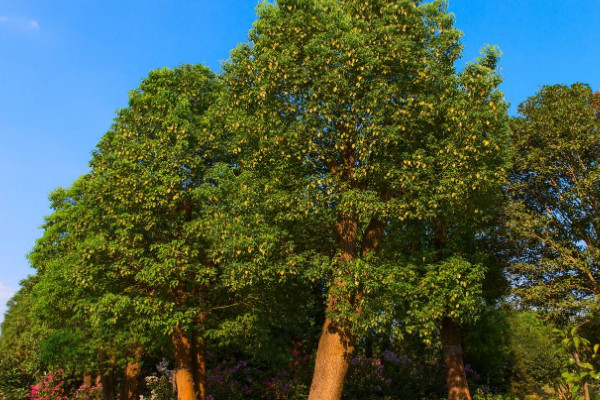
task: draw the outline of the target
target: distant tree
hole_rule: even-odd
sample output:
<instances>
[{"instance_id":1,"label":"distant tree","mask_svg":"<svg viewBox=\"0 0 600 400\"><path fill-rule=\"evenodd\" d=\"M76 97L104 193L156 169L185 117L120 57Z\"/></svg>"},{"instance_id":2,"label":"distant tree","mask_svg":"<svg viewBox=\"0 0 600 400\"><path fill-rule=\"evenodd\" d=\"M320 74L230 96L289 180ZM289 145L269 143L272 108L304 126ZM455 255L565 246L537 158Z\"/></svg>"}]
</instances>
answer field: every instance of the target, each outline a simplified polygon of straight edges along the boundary
<instances>
[{"instance_id":1,"label":"distant tree","mask_svg":"<svg viewBox=\"0 0 600 400\"><path fill-rule=\"evenodd\" d=\"M589 86L577 83L569 87L564 85L547 86L519 106L520 117L512 119L514 138L514 165L508 193L513 203L510 227L516 245L514 265L511 270L516 295L523 304L537 307L565 326L574 318L581 318L598 308L600 269L600 167L600 114L597 108L597 95L593 95Z\"/></svg>"},{"instance_id":2,"label":"distant tree","mask_svg":"<svg viewBox=\"0 0 600 400\"><path fill-rule=\"evenodd\" d=\"M35 299L31 295L32 288L35 284L37 278L33 276L21 281L21 287L8 302L8 307L1 326L0 347L0 398L4 395L7 400L16 400L23 399L27 390L35 381L44 369L44 365L40 361L41 342L47 335L47 331L34 322L31 313Z\"/></svg>"},{"instance_id":3,"label":"distant tree","mask_svg":"<svg viewBox=\"0 0 600 400\"><path fill-rule=\"evenodd\" d=\"M594 93L592 101L592 107L594 107L599 113L600 111L600 91L598 91Z\"/></svg>"},{"instance_id":4,"label":"distant tree","mask_svg":"<svg viewBox=\"0 0 600 400\"><path fill-rule=\"evenodd\" d=\"M83 381L89 385L94 374L102 381L105 394L114 398L116 382L114 374L125 367L119 363L127 360L130 335L118 327L103 321L94 311L97 304L106 291L102 281L96 281L93 287L81 284L91 278L87 273L85 251L89 251L92 243L98 243L99 233L87 228L87 221L91 210L82 202L88 176L80 177L69 189L58 188L50 194L52 213L45 218L44 232L29 255L31 265L36 271L36 283L32 288L31 295L35 300L31 306L30 313L33 325L44 327L46 334L42 337L38 347L39 359L49 370L63 370L70 376L78 375L84 377Z\"/></svg>"}]
</instances>

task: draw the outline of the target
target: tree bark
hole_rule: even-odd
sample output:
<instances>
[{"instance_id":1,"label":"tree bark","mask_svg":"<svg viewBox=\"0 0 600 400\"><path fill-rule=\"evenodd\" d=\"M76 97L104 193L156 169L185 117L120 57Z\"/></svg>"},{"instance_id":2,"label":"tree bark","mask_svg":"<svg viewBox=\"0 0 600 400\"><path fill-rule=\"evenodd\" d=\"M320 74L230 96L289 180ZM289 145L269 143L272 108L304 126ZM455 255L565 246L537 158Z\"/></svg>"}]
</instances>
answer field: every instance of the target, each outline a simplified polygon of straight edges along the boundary
<instances>
[{"instance_id":1,"label":"tree bark","mask_svg":"<svg viewBox=\"0 0 600 400\"><path fill-rule=\"evenodd\" d=\"M87 387L91 387L92 385L92 375L88 373L84 373L83 375L82 386Z\"/></svg>"},{"instance_id":2,"label":"tree bark","mask_svg":"<svg viewBox=\"0 0 600 400\"><path fill-rule=\"evenodd\" d=\"M135 349L134 356L133 360L128 362L126 367L124 376L124 380L122 388L121 400L138 400L139 385L139 381L141 372L141 361L143 354L143 348L144 347L140 346Z\"/></svg>"},{"instance_id":3,"label":"tree bark","mask_svg":"<svg viewBox=\"0 0 600 400\"><path fill-rule=\"evenodd\" d=\"M354 352L354 339L347 327L343 327L331 320L330 315L335 312L337 301L351 301L351 299L336 299L331 293L331 288L328 302L327 315L323 327L317 350L314 372L308 400L339 400L342 395L345 378L350 365L350 361ZM338 240L336 246L340 253L340 259L342 266L354 259L356 255L357 233L357 222L355 218L342 216L337 225ZM337 282L333 285L342 285L343 283Z\"/></svg>"},{"instance_id":4,"label":"tree bark","mask_svg":"<svg viewBox=\"0 0 600 400\"><path fill-rule=\"evenodd\" d=\"M465 372L462 349L459 334L456 326L453 320L449 317L444 317L442 321L441 337L446 373L446 380L447 388L449 393L448 400L471 399Z\"/></svg>"},{"instance_id":5,"label":"tree bark","mask_svg":"<svg viewBox=\"0 0 600 400\"><path fill-rule=\"evenodd\" d=\"M349 332L338 325L328 317L326 318L318 345L314 372L308 400L339 400L342 396L344 381L350 365L350 361L354 352L354 341ZM327 310L329 312L333 311L335 300L330 297L330 304Z\"/></svg>"},{"instance_id":6,"label":"tree bark","mask_svg":"<svg viewBox=\"0 0 600 400\"><path fill-rule=\"evenodd\" d=\"M192 344L193 370L196 392L198 400L205 400L206 396L206 354L205 341L203 337L192 336Z\"/></svg>"},{"instance_id":7,"label":"tree bark","mask_svg":"<svg viewBox=\"0 0 600 400\"><path fill-rule=\"evenodd\" d=\"M104 400L116 400L116 393L114 375L113 370L102 375L101 378L103 397Z\"/></svg>"},{"instance_id":8,"label":"tree bark","mask_svg":"<svg viewBox=\"0 0 600 400\"><path fill-rule=\"evenodd\" d=\"M193 364L190 341L188 336L179 326L175 326L172 338L174 346L175 366L175 378L177 389L177 400L197 400L194 381L193 371Z\"/></svg>"}]
</instances>

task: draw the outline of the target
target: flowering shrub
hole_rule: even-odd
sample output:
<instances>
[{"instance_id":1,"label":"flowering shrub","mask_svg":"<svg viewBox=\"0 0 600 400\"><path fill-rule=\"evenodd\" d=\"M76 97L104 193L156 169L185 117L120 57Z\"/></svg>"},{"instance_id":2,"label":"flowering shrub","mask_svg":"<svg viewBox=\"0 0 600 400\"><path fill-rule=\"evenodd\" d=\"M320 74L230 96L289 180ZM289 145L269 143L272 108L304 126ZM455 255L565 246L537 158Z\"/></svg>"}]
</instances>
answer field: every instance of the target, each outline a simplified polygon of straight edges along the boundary
<instances>
[{"instance_id":1,"label":"flowering shrub","mask_svg":"<svg viewBox=\"0 0 600 400\"><path fill-rule=\"evenodd\" d=\"M30 392L25 396L30 400L70 400L68 395L65 391L65 383L61 375L64 371L60 370L54 373L49 373L43 376L40 382L30 387Z\"/></svg>"},{"instance_id":2,"label":"flowering shrub","mask_svg":"<svg viewBox=\"0 0 600 400\"><path fill-rule=\"evenodd\" d=\"M354 358L351 363L346 386L344 392L344 398L351 399L359 399L382 398L384 395L384 389L391 384L391 380L384 377L385 368L380 358Z\"/></svg>"},{"instance_id":3,"label":"flowering shrub","mask_svg":"<svg viewBox=\"0 0 600 400\"><path fill-rule=\"evenodd\" d=\"M140 400L175 400L175 394L173 388L172 380L164 375L158 376L152 375L148 376L144 379L146 386L149 390L148 396L140 396Z\"/></svg>"},{"instance_id":4,"label":"flowering shrub","mask_svg":"<svg viewBox=\"0 0 600 400\"><path fill-rule=\"evenodd\" d=\"M343 400L392 399L396 400L435 399L443 398L447 393L445 389L444 368L435 360L423 362L414 362L405 355L399 355L387 349L378 358L353 358L344 389Z\"/></svg>"},{"instance_id":5,"label":"flowering shrub","mask_svg":"<svg viewBox=\"0 0 600 400\"><path fill-rule=\"evenodd\" d=\"M174 400L176 396L173 385L173 380L174 372L168 368L168 361L164 359L156 366L158 373L145 377L144 381L148 391L145 396L141 395L139 400Z\"/></svg>"},{"instance_id":6,"label":"flowering shrub","mask_svg":"<svg viewBox=\"0 0 600 400\"><path fill-rule=\"evenodd\" d=\"M96 386L87 386L83 385L78 388L72 395L72 400L102 400L103 398L102 387L101 383Z\"/></svg>"},{"instance_id":7,"label":"flowering shrub","mask_svg":"<svg viewBox=\"0 0 600 400\"><path fill-rule=\"evenodd\" d=\"M64 371L60 370L53 373L45 374L38 383L30 387L30 391L25 397L30 400L102 400L102 385L88 387L84 385L73 391L66 383L62 375Z\"/></svg>"},{"instance_id":8,"label":"flowering shrub","mask_svg":"<svg viewBox=\"0 0 600 400\"><path fill-rule=\"evenodd\" d=\"M254 398L256 395L252 389L257 378L246 361L238 361L233 358L220 362L214 369L207 371L207 383L209 396L214 399L227 399L234 400L239 399Z\"/></svg>"},{"instance_id":9,"label":"flowering shrub","mask_svg":"<svg viewBox=\"0 0 600 400\"><path fill-rule=\"evenodd\" d=\"M232 400L254 398L268 400L297 400L306 399L308 392L308 384L312 372L309 367L310 356L305 353L302 342L292 342L291 359L286 369L275 371L266 371L259 369L245 361L232 358L222 361L213 369L207 371L208 400Z\"/></svg>"}]
</instances>

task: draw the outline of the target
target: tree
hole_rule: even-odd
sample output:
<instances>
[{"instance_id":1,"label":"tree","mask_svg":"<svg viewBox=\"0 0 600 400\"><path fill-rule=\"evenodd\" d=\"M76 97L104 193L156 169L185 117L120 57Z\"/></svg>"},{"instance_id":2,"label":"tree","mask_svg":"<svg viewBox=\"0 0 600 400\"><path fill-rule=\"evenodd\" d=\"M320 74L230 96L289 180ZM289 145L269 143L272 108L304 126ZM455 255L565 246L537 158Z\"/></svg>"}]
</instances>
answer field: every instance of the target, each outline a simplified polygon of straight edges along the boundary
<instances>
[{"instance_id":1,"label":"tree","mask_svg":"<svg viewBox=\"0 0 600 400\"><path fill-rule=\"evenodd\" d=\"M509 165L509 137L507 111L508 107L498 87L502 80L496 71L499 54L496 48L487 48L477 62L468 64L464 71L458 75L459 94L451 100L451 107L458 117L451 115L449 119L459 123L451 129L466 136L493 138L497 147L492 151L478 153L468 166L489 174L488 178L478 180L472 187L464 188L469 173L448 166L463 163L468 154L454 147L458 143L448 142L443 161L446 165L431 180L436 187L456 187L460 201L439 201L440 211L437 215L401 224L393 234L393 250L397 257L410 260L412 266L406 279L413 282L414 293L407 296L411 329L415 329L431 344L432 335L438 332L446 367L449 398L470 397L462 353L460 325L475 321L485 302L494 303L503 294L502 289L507 287L503 274L504 265L494 242L500 221L503 199L502 185L505 181ZM472 98L481 99L475 103Z\"/></svg>"},{"instance_id":2,"label":"tree","mask_svg":"<svg viewBox=\"0 0 600 400\"><path fill-rule=\"evenodd\" d=\"M569 87L564 85L547 86L519 106L520 117L512 120L515 150L514 165L510 181L509 195L513 202L510 229L518 246L512 272L515 293L523 304L535 306L544 311L562 325L570 324L572 318L584 316L598 307L600 268L599 258L600 208L600 168L598 161L600 154L600 114L594 106L594 97L589 86L578 83Z\"/></svg>"},{"instance_id":3,"label":"tree","mask_svg":"<svg viewBox=\"0 0 600 400\"><path fill-rule=\"evenodd\" d=\"M40 343L48 332L36 324L31 316L31 311L35 300L31 293L37 279L33 276L21 281L21 287L7 303L8 308L1 326L0 347L0 399L4 395L9 400L15 400L24 398L27 389L33 384L44 368L40 361Z\"/></svg>"},{"instance_id":4,"label":"tree","mask_svg":"<svg viewBox=\"0 0 600 400\"><path fill-rule=\"evenodd\" d=\"M48 332L40 346L40 359L52 370L61 369L70 374L84 376L84 381L89 382L95 373L102 382L105 399L116 397L114 373L120 368L116 360L126 360L130 336L128 330L118 325L107 323L96 311L98 305L111 287L106 280L95 279L93 285L81 284L94 277L87 268L85 254L102 242L102 233L89 228L88 223L92 209L83 201L90 175L83 175L68 189L58 188L50 194L52 213L45 220L43 236L38 241L29 256L32 267L36 269L36 284L32 290L32 295L36 300L30 312L37 325L44 326Z\"/></svg>"},{"instance_id":5,"label":"tree","mask_svg":"<svg viewBox=\"0 0 600 400\"><path fill-rule=\"evenodd\" d=\"M462 83L453 67L460 53L459 33L442 0L421 5L419 1L281 0L275 4L263 3L259 8L259 18L250 34L250 44L238 46L225 66L224 80L231 100L226 112L229 131L236 133L233 151L239 154L239 167L247 173L247 184L260 188L262 202L278 207L278 224L300 244L306 243L306 237L322 237L318 250L329 262L294 264L288 269L326 282L327 315L320 338L309 399L340 399L344 380L362 325L371 325L380 317L366 309L381 309L385 284L393 285L399 261L384 260L379 252L387 227L413 219L432 218L440 214L442 204L456 204L485 181L497 181L502 174L488 159L495 158L504 142L505 122L500 114L486 111L503 106L473 87L491 82L494 66L485 63L496 58L494 51L473 67L485 77ZM485 114L469 113L474 105L485 104Z\"/></svg>"},{"instance_id":6,"label":"tree","mask_svg":"<svg viewBox=\"0 0 600 400\"><path fill-rule=\"evenodd\" d=\"M204 172L219 160L215 144L203 130L206 126L204 114L213 101L217 82L207 67L184 65L178 68L153 70L136 91L131 92L129 106L119 112L111 129L101 140L91 162L92 169L83 201L92 212L84 228L101 234L85 249L84 256L88 261L88 271L78 276L80 283L91 288L101 282L108 286L95 311L111 318L107 321L128 320L132 312L138 327L171 335L175 356L178 397L183 400L205 398L205 363L203 330L211 308L211 297L218 292L213 285L218 272L207 255L208 242L196 230L197 220L205 215L202 206L205 199L197 199L195 189L204 183Z\"/></svg>"}]
</instances>

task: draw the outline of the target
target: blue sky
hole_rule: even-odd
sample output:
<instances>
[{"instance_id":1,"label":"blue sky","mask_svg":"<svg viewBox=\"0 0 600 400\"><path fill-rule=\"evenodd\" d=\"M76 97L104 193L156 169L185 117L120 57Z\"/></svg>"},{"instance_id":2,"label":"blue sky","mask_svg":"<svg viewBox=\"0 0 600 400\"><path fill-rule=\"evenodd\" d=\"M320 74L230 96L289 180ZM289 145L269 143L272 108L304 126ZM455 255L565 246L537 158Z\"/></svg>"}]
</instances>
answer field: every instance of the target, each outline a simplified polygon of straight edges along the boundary
<instances>
[{"instance_id":1,"label":"blue sky","mask_svg":"<svg viewBox=\"0 0 600 400\"><path fill-rule=\"evenodd\" d=\"M126 106L127 95L151 69L183 63L204 63L216 71L235 45L245 40L255 14L256 0L130 0L126 1L106 0L0 0L0 186L0 321L4 305L21 280L31 272L25 257L41 234L38 228L49 211L47 195L53 188L69 185L78 176L86 172L91 150L110 125L116 109ZM515 113L516 105L535 93L542 84L587 82L596 90L600 88L600 1L593 0L450 0L450 10L456 14L457 26L464 31L464 61L474 59L485 44L498 44L504 53L501 65L505 82L502 87Z\"/></svg>"}]
</instances>

